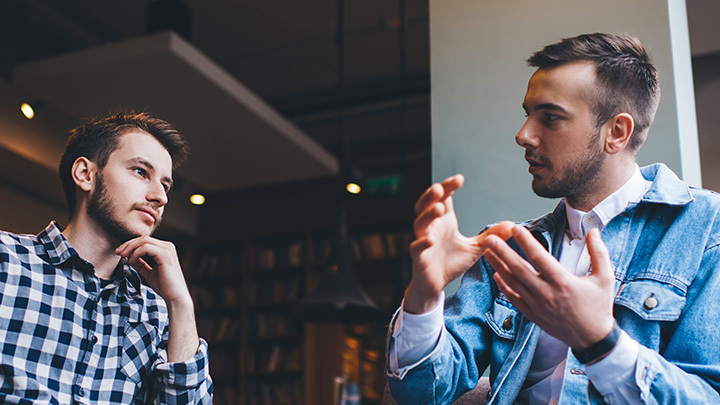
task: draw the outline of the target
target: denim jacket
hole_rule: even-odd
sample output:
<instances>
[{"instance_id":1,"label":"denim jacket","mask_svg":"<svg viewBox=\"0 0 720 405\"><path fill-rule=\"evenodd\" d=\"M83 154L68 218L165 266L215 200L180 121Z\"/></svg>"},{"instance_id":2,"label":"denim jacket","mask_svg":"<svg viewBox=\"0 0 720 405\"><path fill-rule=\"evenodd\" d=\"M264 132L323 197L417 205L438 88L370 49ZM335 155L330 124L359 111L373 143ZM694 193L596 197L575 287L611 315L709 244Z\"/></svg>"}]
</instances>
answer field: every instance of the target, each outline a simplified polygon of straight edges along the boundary
<instances>
[{"instance_id":1,"label":"denim jacket","mask_svg":"<svg viewBox=\"0 0 720 405\"><path fill-rule=\"evenodd\" d=\"M641 344L636 367L635 381L640 389L642 402L650 404L699 404L720 403L720 334L717 329L720 322L720 255L720 196L710 191L689 187L664 165L656 164L641 169L643 177L654 183L639 203L633 204L607 224L601 235L615 269L616 286L614 317L624 331ZM445 325L437 345L430 354L420 361L394 373L387 369L388 384L395 400L402 404L441 404L450 403L475 386L482 372L489 366L492 389L488 404L512 404L521 390L532 361L541 329L525 318L498 289L492 278L493 270L482 258L464 275L460 289L445 301ZM584 368L569 349L560 399L562 404L603 403L602 398L589 381ZM538 219L524 223L538 238L544 238L554 256L559 257L567 221L565 206L562 201L554 211ZM655 297L657 305L645 305L648 297ZM388 351L394 342L390 332L387 345ZM513 241L508 242L519 251Z\"/></svg>"}]
</instances>

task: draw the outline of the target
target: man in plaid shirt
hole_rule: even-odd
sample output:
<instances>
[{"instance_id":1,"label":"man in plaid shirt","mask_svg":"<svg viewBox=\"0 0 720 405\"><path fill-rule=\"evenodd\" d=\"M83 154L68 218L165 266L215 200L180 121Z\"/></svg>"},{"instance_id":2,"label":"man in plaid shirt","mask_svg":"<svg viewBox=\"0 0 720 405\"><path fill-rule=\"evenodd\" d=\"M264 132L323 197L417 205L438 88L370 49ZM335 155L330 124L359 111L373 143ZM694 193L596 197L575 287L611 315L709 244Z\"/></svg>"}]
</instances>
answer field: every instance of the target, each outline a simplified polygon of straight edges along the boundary
<instances>
[{"instance_id":1,"label":"man in plaid shirt","mask_svg":"<svg viewBox=\"0 0 720 405\"><path fill-rule=\"evenodd\" d=\"M53 222L37 236L0 232L0 404L147 404L210 404L212 400L212 381L208 372L207 343L198 337L192 300L185 282L174 245L150 236L160 223L172 180L172 170L188 153L187 144L169 123L145 114L121 113L89 122L73 130L60 163L59 172L70 210L70 221L65 229ZM141 284L141 275L150 287Z\"/></svg>"}]
</instances>

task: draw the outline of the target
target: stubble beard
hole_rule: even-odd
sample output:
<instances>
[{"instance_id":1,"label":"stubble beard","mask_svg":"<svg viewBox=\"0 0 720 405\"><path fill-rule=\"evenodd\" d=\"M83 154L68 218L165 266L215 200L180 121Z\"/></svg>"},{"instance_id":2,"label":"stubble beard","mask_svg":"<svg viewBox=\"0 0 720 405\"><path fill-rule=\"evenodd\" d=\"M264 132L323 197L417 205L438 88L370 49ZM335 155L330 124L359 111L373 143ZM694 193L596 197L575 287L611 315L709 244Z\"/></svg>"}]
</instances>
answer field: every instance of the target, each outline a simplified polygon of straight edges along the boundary
<instances>
[{"instance_id":1,"label":"stubble beard","mask_svg":"<svg viewBox=\"0 0 720 405\"><path fill-rule=\"evenodd\" d=\"M537 177L533 177L532 188L535 194L541 197L548 198L560 198L565 197L571 205L580 203L587 196L594 187L600 177L605 161L605 156L602 150L598 147L597 142L600 134L599 131L591 137L589 144L582 155L565 168L559 176L549 178L542 182ZM552 163L548 161L546 157L538 157L546 162L552 170Z\"/></svg>"},{"instance_id":2,"label":"stubble beard","mask_svg":"<svg viewBox=\"0 0 720 405\"><path fill-rule=\"evenodd\" d=\"M96 187L93 193L89 197L87 210L90 217L111 237L122 243L132 239L143 235L142 233L132 230L119 216L120 208L114 204L112 198L109 194L100 172L96 179ZM161 219L159 216L150 232L151 235L160 223Z\"/></svg>"}]
</instances>

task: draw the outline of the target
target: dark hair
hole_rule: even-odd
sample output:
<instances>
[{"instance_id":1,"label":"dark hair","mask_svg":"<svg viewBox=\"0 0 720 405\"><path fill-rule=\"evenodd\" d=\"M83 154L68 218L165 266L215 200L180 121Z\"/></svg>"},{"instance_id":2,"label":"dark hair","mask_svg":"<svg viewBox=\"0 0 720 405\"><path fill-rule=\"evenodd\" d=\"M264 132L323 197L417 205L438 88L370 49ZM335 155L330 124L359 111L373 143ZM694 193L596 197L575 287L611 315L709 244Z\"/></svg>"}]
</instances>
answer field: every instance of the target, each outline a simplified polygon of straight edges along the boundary
<instances>
[{"instance_id":1,"label":"dark hair","mask_svg":"<svg viewBox=\"0 0 720 405\"><path fill-rule=\"evenodd\" d=\"M600 127L609 119L619 113L625 112L630 114L635 122L634 130L629 142L629 147L635 154L647 138L649 128L654 119L660 97L659 81L655 67L651 64L649 55L640 41L636 37L625 35L621 36L601 33L592 33L564 39L557 43L547 46L533 54L526 62L531 66L545 69L576 61L589 61L595 64L598 87L598 91L591 106L596 117L596 126Z\"/></svg>"},{"instance_id":2,"label":"dark hair","mask_svg":"<svg viewBox=\"0 0 720 405\"><path fill-rule=\"evenodd\" d=\"M132 130L138 130L148 133L157 139L169 153L173 162L173 169L183 162L189 153L189 147L177 129L169 123L161 119L153 117L146 113L131 112L119 112L103 118L97 118L79 126L71 131L58 167L58 172L66 198L71 218L72 218L76 203L76 186L71 173L74 162L80 157L84 157L96 163L100 169L104 168L112 152L117 149L119 137Z\"/></svg>"}]
</instances>

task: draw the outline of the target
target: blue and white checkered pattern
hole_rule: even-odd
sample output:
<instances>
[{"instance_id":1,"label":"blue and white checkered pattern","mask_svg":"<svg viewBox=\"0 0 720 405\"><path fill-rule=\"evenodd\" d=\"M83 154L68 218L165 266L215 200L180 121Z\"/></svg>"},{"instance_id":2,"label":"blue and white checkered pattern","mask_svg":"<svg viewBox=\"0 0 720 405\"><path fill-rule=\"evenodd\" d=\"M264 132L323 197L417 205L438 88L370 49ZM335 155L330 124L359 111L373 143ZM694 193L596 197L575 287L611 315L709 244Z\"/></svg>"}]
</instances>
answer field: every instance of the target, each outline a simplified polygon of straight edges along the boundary
<instances>
[{"instance_id":1,"label":"blue and white checkered pattern","mask_svg":"<svg viewBox=\"0 0 720 405\"><path fill-rule=\"evenodd\" d=\"M63 236L57 224L53 222L37 236L22 235L0 232L0 403L7 404L212 404L212 382L208 370L207 343L201 339L199 352L185 363L168 363L166 352L168 314L165 302L151 289L142 284L138 275L130 266L119 264L109 284L102 288L91 264L81 259Z\"/></svg>"}]
</instances>

